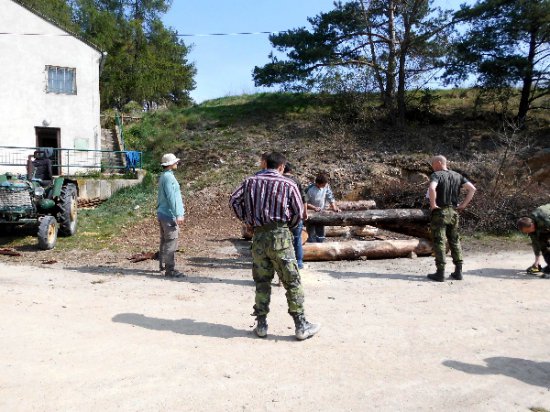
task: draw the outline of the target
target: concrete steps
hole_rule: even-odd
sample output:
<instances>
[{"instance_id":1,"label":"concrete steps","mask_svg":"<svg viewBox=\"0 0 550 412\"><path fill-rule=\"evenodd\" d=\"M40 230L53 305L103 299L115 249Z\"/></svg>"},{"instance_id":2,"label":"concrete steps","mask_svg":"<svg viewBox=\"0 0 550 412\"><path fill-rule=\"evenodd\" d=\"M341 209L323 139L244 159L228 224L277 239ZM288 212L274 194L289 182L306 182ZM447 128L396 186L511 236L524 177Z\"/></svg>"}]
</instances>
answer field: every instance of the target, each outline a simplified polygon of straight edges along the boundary
<instances>
[{"instance_id":1,"label":"concrete steps","mask_svg":"<svg viewBox=\"0 0 550 412\"><path fill-rule=\"evenodd\" d=\"M124 170L125 166L125 160L121 153L114 153L104 152L102 155L102 171L112 173L119 171ZM121 151L119 140L114 129L101 129L101 150L113 152L116 151Z\"/></svg>"}]
</instances>

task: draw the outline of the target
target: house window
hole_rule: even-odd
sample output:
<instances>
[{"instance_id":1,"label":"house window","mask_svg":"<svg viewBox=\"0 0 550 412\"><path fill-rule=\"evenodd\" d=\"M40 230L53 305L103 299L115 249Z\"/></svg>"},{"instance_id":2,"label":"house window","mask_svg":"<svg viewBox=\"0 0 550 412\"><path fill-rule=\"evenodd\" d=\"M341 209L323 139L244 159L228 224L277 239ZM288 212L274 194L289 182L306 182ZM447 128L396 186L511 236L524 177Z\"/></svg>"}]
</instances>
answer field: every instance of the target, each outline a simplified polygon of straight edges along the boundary
<instances>
[{"instance_id":1,"label":"house window","mask_svg":"<svg viewBox=\"0 0 550 412\"><path fill-rule=\"evenodd\" d=\"M76 85L76 69L72 68L52 66L46 66L47 76L48 74L47 90L45 90L49 93L70 94L74 95L77 94Z\"/></svg>"}]
</instances>

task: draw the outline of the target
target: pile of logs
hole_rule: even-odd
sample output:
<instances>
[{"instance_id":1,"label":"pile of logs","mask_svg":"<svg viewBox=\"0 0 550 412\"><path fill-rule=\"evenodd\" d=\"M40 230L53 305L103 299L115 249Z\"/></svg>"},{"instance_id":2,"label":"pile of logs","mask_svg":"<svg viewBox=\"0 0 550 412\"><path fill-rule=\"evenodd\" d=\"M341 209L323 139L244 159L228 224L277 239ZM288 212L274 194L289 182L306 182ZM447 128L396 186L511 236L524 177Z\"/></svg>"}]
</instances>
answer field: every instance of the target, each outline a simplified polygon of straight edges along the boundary
<instances>
[{"instance_id":1,"label":"pile of logs","mask_svg":"<svg viewBox=\"0 0 550 412\"><path fill-rule=\"evenodd\" d=\"M105 199L96 198L88 199L80 199L79 197L78 202L78 208L85 209L92 209L102 204L105 200Z\"/></svg>"},{"instance_id":2,"label":"pile of logs","mask_svg":"<svg viewBox=\"0 0 550 412\"><path fill-rule=\"evenodd\" d=\"M430 255L432 251L430 236L428 223L430 219L429 211L418 209L374 209L376 205L374 200L363 200L361 201L341 201L337 202L340 212L329 211L315 212L309 212L308 223L321 224L325 226L327 237L345 237L346 241L326 241L322 243L306 243L307 235L305 228L302 235L304 255L304 261L317 261L357 259L361 257L372 258L393 258L417 255ZM388 239L377 236L379 229L386 230L406 235L415 239ZM251 239L253 235L252 229L243 224L242 229L242 236L246 239ZM374 240L352 240L351 237L368 238L374 238Z\"/></svg>"},{"instance_id":3,"label":"pile of logs","mask_svg":"<svg viewBox=\"0 0 550 412\"><path fill-rule=\"evenodd\" d=\"M375 209L369 210L344 211L338 212L325 211L316 213L310 213L308 222L313 223L322 224L326 226L360 226L371 225L381 229L388 230L407 235L423 238L429 238L429 232L428 228L429 218L429 211L418 209Z\"/></svg>"},{"instance_id":4,"label":"pile of logs","mask_svg":"<svg viewBox=\"0 0 550 412\"><path fill-rule=\"evenodd\" d=\"M365 241L361 240L351 240L340 242L308 243L304 244L304 261L355 259L360 257L373 258L392 258L416 255L430 255L432 251L432 244L425 239L429 239L429 212L418 209L404 209L368 210L352 209L339 212L324 211L310 214L307 222L326 225L327 236L339 233L361 236L376 236L377 229L383 229L419 238L415 239L399 240L382 239Z\"/></svg>"}]
</instances>

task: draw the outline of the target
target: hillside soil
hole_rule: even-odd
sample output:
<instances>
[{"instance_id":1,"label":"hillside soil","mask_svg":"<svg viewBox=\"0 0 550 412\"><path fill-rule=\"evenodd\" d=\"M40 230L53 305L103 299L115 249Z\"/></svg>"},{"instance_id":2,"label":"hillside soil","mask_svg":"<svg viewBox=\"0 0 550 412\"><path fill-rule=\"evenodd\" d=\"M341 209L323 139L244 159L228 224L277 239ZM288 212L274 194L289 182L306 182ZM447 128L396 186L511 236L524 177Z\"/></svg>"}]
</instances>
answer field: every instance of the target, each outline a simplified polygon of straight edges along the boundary
<instances>
[{"instance_id":1,"label":"hillside soil","mask_svg":"<svg viewBox=\"0 0 550 412\"><path fill-rule=\"evenodd\" d=\"M114 237L110 250L37 251L34 246L19 247L20 257L0 256L0 384L0 409L14 411L43 410L217 411L308 410L451 410L466 411L550 409L550 326L548 322L550 281L521 273L534 259L526 240L513 243L466 240L465 280L429 283L424 276L435 269L431 258L312 263L302 272L308 320L324 325L318 335L304 342L295 341L292 321L286 312L284 289L274 286L267 339L255 338L251 315L254 295L248 242L239 239L240 224L228 214L227 193L211 192L187 199L188 213L177 264L188 276L181 280L168 280L159 273L154 259L131 264L127 258L138 251L156 251L158 231L153 217Z\"/></svg>"}]
</instances>

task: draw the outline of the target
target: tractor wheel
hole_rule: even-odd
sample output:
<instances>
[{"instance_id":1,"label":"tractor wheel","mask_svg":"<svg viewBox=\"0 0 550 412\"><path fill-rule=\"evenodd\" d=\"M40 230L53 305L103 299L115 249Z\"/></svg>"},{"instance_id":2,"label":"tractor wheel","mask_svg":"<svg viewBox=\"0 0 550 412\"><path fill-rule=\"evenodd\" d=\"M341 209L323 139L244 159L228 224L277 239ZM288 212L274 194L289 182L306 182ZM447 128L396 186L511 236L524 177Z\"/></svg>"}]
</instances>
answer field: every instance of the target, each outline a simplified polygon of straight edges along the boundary
<instances>
[{"instance_id":1,"label":"tractor wheel","mask_svg":"<svg viewBox=\"0 0 550 412\"><path fill-rule=\"evenodd\" d=\"M71 236L75 234L77 230L77 190L75 185L69 183L62 188L60 198L58 205L60 211L59 214L59 232L61 236Z\"/></svg>"},{"instance_id":2,"label":"tractor wheel","mask_svg":"<svg viewBox=\"0 0 550 412\"><path fill-rule=\"evenodd\" d=\"M44 216L40 222L38 230L38 245L40 249L47 250L52 249L55 247L57 239L58 228L56 219L52 216Z\"/></svg>"}]
</instances>

